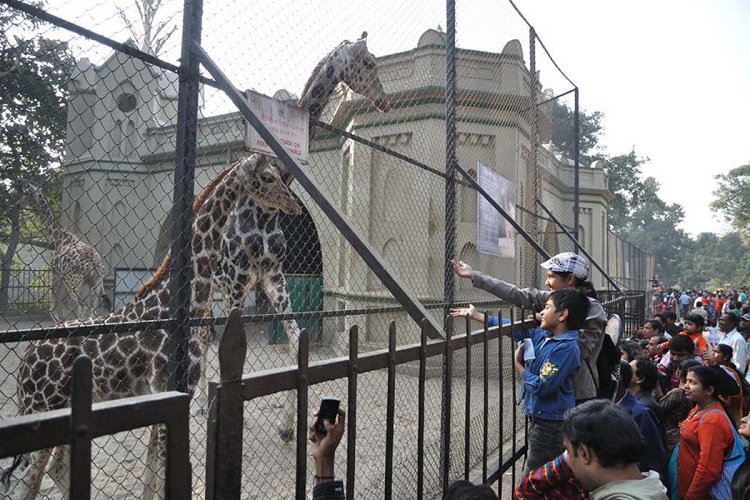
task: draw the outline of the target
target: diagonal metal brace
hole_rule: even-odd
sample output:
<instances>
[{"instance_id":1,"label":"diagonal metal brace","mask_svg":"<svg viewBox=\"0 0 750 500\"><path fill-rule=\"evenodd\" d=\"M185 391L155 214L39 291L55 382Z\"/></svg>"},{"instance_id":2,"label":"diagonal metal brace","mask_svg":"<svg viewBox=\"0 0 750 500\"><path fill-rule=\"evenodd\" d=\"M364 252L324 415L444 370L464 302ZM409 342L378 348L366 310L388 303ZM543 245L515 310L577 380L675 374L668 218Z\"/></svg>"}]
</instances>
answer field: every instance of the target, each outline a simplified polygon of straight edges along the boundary
<instances>
[{"instance_id":1,"label":"diagonal metal brace","mask_svg":"<svg viewBox=\"0 0 750 500\"><path fill-rule=\"evenodd\" d=\"M537 199L536 202L547 214L551 219L574 244L578 247L578 251L584 255L594 267L596 267L609 282L619 293L623 293L622 290L614 280L609 275L593 258L568 230L564 226L542 202Z\"/></svg>"},{"instance_id":2,"label":"diagonal metal brace","mask_svg":"<svg viewBox=\"0 0 750 500\"><path fill-rule=\"evenodd\" d=\"M393 295L415 322L420 326L423 320L427 321L428 334L430 338L445 338L443 331L433 317L396 276L377 251L351 222L346 215L335 206L323 192L311 174L308 167L298 164L288 151L251 110L243 94L238 91L197 42L193 42L190 48L204 67L211 75L217 83L219 88L231 99L243 116L269 146L324 213L364 260L369 267Z\"/></svg>"}]
</instances>

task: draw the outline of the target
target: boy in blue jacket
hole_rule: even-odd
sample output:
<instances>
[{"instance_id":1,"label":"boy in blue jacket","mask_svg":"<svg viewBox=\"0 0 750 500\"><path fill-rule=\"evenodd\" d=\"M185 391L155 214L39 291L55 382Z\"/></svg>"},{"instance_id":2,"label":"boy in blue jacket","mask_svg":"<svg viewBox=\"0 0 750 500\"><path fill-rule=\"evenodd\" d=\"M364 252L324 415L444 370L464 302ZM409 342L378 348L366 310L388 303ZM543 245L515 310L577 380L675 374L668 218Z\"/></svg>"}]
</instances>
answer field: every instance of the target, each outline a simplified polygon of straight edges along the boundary
<instances>
[{"instance_id":1,"label":"boy in blue jacket","mask_svg":"<svg viewBox=\"0 0 750 500\"><path fill-rule=\"evenodd\" d=\"M550 295L541 314L541 327L528 332L534 352L527 351L522 343L515 352L514 365L522 380L521 393L524 399L523 410L529 419L528 446L524 475L552 460L563 452L562 424L566 410L575 406L573 387L574 376L580 367L580 350L578 344L578 331L584 324L589 306L588 298L582 293L572 288L554 290Z\"/></svg>"}]
</instances>

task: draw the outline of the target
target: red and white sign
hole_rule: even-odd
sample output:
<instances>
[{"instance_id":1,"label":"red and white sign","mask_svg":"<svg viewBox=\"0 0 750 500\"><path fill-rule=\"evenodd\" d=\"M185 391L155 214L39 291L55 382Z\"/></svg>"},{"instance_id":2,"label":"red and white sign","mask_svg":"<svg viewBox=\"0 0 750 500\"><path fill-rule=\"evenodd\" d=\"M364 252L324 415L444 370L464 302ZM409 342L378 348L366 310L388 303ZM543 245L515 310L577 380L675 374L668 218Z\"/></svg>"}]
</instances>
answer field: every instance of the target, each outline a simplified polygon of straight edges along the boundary
<instances>
[{"instance_id":1,"label":"red and white sign","mask_svg":"<svg viewBox=\"0 0 750 500\"><path fill-rule=\"evenodd\" d=\"M308 111L251 90L246 90L246 97L250 108L274 135L287 149L295 159L302 163L307 163L309 146L309 115ZM245 140L246 147L253 151L259 152L271 156L276 156L271 149L254 128L247 123L246 127Z\"/></svg>"}]
</instances>

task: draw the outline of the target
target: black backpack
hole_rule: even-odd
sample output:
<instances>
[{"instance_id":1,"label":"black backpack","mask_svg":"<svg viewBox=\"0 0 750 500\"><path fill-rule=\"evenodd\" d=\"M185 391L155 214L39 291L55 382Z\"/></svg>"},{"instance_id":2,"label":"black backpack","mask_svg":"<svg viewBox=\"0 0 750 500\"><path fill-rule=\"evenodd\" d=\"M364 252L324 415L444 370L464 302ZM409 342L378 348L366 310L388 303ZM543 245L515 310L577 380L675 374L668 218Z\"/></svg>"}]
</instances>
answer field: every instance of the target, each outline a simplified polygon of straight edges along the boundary
<instances>
[{"instance_id":1,"label":"black backpack","mask_svg":"<svg viewBox=\"0 0 750 500\"><path fill-rule=\"evenodd\" d=\"M596 361L599 382L597 390L597 397L611 400L614 396L617 386L617 381L619 374L619 370L621 355L620 351L614 343L610 335L603 333L604 338L602 348Z\"/></svg>"}]
</instances>

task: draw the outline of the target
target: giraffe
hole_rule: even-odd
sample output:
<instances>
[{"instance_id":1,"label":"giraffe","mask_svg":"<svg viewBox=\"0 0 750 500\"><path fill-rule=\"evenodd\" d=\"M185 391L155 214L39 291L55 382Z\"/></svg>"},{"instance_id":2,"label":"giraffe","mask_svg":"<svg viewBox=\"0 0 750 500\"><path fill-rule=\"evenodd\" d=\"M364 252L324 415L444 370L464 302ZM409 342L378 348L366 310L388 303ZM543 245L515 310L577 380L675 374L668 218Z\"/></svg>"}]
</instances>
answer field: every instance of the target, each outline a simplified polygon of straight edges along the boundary
<instances>
[{"instance_id":1,"label":"giraffe","mask_svg":"<svg viewBox=\"0 0 750 500\"><path fill-rule=\"evenodd\" d=\"M287 249L285 237L279 225L278 210L263 204L261 200L246 195L241 197L231 214L226 230L222 235L220 264L214 274L214 285L222 294L226 312L235 307L243 307L247 293L259 284L277 312L281 314L293 313L282 268ZM314 135L315 128L312 121L320 117L329 99L339 83L343 83L356 92L366 97L381 111L388 111L390 106L378 75L376 60L366 47L367 32L355 42L345 40L320 61L309 78L296 105L309 111L310 123L310 140ZM287 442L293 438L295 408L288 394L283 417L277 426L280 437ZM295 319L281 321L288 338L289 364L296 364L300 331ZM291 184L292 177L287 174L286 181ZM202 386L206 383L203 377Z\"/></svg>"},{"instance_id":2,"label":"giraffe","mask_svg":"<svg viewBox=\"0 0 750 500\"><path fill-rule=\"evenodd\" d=\"M52 301L50 313L53 319L57 320L54 312L57 305L56 292L59 288L60 283L64 284L71 296L77 304L77 316L83 318L91 314L95 315L98 302L104 295L103 282L103 266L101 257L94 247L83 242L71 232L63 228L54 215L50 206L41 188L25 180L20 183L25 194L33 200L41 210L44 217L46 227L51 231L55 253L52 263L52 271L53 281L51 297ZM97 300L92 308L87 308L85 300L81 293L81 288L85 283L89 288L89 293L94 292Z\"/></svg>"},{"instance_id":3,"label":"giraffe","mask_svg":"<svg viewBox=\"0 0 750 500\"><path fill-rule=\"evenodd\" d=\"M114 333L88 338L75 337L37 341L28 345L19 369L17 396L21 415L68 407L70 400L73 359L84 353L91 358L93 367L93 395L95 402L158 392L166 390L169 341L167 331L151 329L132 333ZM278 161L256 154L238 162L220 172L195 200L191 260L193 275L191 282L191 317L205 317L209 313L212 275L219 257L221 231L237 198L245 194L253 196L268 206L292 214L299 214L301 209L282 178ZM70 326L169 318L169 254L158 270L123 309L100 320L94 319L66 323ZM19 484L23 500L36 499L48 461L52 458L49 474L63 495L68 491L69 447L33 452ZM143 497L149 499L162 491L166 429L162 425L152 427L147 450ZM200 376L203 356L208 340L208 327L199 327L191 330L188 346L189 357L188 390L191 395ZM16 457L11 467L3 473L2 480L7 486L14 469L20 465L22 457Z\"/></svg>"}]
</instances>

